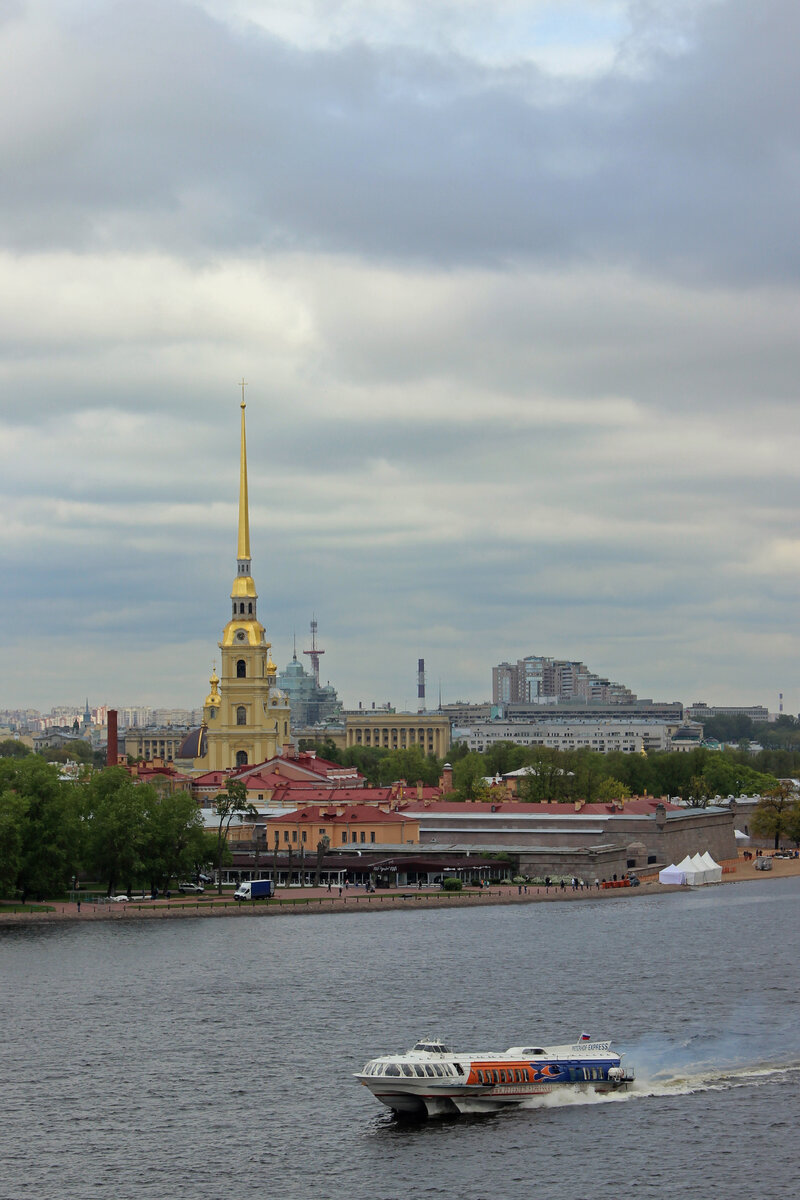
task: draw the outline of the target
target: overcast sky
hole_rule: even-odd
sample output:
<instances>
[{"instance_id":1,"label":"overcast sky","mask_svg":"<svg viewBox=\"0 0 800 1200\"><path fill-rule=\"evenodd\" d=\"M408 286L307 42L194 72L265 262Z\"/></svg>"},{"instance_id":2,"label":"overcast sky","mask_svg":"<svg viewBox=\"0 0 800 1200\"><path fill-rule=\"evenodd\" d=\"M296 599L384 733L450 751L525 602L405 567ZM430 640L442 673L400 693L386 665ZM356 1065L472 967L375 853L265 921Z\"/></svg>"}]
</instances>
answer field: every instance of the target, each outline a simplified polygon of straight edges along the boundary
<instances>
[{"instance_id":1,"label":"overcast sky","mask_svg":"<svg viewBox=\"0 0 800 1200\"><path fill-rule=\"evenodd\" d=\"M253 570L261 615L281 670L318 617L323 671L345 700L416 706L416 660L426 658L429 701L490 697L492 665L534 653L574 658L654 699L757 702L798 712L798 463L800 131L797 65L800 4L787 0L294 0L130 0L6 0L0 6L0 424L2 708L74 702L199 706L206 694L235 572L240 377L247 386Z\"/></svg>"}]
</instances>

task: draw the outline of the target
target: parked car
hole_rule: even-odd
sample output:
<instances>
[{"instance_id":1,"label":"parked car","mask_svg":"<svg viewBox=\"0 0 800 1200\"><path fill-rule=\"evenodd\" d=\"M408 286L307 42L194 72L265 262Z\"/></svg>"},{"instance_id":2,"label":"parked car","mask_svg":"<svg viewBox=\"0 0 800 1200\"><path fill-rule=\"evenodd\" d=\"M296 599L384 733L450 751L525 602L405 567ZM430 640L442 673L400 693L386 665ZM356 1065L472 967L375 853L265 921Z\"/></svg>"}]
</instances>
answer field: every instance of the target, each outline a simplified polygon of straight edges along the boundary
<instances>
[{"instance_id":1,"label":"parked car","mask_svg":"<svg viewBox=\"0 0 800 1200\"><path fill-rule=\"evenodd\" d=\"M126 894L117 894L119 895L110 896L109 900L113 902L124 903L130 902L130 897Z\"/></svg>"},{"instance_id":2,"label":"parked car","mask_svg":"<svg viewBox=\"0 0 800 1200\"><path fill-rule=\"evenodd\" d=\"M183 894L200 894L204 893L204 887L199 884L188 882L183 882L178 885L178 890Z\"/></svg>"},{"instance_id":3,"label":"parked car","mask_svg":"<svg viewBox=\"0 0 800 1200\"><path fill-rule=\"evenodd\" d=\"M213 877L207 874L200 872L197 877L197 881L202 884L210 884L214 882Z\"/></svg>"}]
</instances>

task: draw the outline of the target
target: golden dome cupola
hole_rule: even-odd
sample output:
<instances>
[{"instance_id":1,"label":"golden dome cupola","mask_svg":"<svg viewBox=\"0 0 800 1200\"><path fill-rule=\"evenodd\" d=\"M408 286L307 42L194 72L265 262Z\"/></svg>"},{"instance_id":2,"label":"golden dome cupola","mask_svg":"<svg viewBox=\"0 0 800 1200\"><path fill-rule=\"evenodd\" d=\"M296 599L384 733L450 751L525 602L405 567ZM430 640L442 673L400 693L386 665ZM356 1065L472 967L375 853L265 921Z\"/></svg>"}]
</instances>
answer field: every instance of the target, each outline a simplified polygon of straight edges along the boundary
<instances>
[{"instance_id":1,"label":"golden dome cupola","mask_svg":"<svg viewBox=\"0 0 800 1200\"><path fill-rule=\"evenodd\" d=\"M219 678L216 673L215 669L212 669L212 674L209 681L211 690L205 701L204 708L218 708L221 704L221 697L219 693Z\"/></svg>"}]
</instances>

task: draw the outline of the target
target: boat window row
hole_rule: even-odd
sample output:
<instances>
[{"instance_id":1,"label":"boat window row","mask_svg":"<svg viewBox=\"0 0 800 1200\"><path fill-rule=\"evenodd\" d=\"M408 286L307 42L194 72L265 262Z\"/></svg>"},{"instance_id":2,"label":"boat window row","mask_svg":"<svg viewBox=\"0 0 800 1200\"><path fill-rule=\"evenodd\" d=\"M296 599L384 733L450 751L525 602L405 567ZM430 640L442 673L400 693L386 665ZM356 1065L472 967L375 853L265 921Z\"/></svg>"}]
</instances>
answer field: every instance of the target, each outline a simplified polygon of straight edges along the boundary
<instances>
[{"instance_id":1,"label":"boat window row","mask_svg":"<svg viewBox=\"0 0 800 1200\"><path fill-rule=\"evenodd\" d=\"M533 1082L536 1074L528 1068L506 1068L508 1069L477 1070L478 1083L483 1084L514 1083Z\"/></svg>"},{"instance_id":2,"label":"boat window row","mask_svg":"<svg viewBox=\"0 0 800 1200\"><path fill-rule=\"evenodd\" d=\"M364 1073L368 1075L383 1075L397 1077L401 1076L422 1078L431 1077L449 1077L456 1074L455 1068L449 1064L421 1064L371 1063L366 1066Z\"/></svg>"}]
</instances>

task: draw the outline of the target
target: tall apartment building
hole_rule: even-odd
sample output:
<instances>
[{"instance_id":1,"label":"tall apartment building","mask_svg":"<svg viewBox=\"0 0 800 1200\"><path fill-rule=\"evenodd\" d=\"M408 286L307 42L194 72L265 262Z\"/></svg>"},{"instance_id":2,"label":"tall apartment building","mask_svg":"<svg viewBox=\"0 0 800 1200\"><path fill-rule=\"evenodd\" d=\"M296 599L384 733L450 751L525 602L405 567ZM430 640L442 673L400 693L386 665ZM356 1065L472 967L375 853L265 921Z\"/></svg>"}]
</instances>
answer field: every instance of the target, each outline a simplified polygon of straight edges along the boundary
<instances>
[{"instance_id":1,"label":"tall apartment building","mask_svg":"<svg viewBox=\"0 0 800 1200\"><path fill-rule=\"evenodd\" d=\"M492 698L494 704L525 703L545 704L574 701L626 704L636 700L635 694L622 684L613 682L590 671L584 662L554 659L547 656L530 655L512 664L505 661L492 669Z\"/></svg>"}]
</instances>

